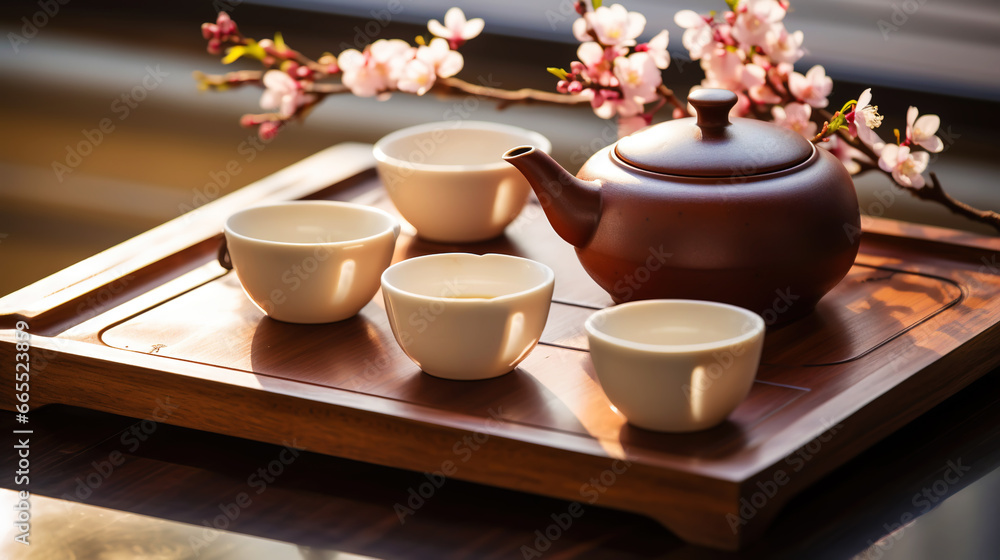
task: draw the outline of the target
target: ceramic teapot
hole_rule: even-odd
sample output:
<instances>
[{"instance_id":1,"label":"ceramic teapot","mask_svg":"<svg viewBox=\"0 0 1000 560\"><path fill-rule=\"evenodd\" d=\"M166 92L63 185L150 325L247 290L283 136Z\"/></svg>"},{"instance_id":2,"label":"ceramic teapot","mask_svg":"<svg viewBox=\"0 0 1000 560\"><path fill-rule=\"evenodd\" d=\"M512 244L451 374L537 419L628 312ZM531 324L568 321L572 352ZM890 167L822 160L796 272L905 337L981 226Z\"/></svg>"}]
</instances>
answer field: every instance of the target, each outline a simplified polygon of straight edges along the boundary
<instances>
[{"instance_id":1,"label":"ceramic teapot","mask_svg":"<svg viewBox=\"0 0 1000 560\"><path fill-rule=\"evenodd\" d=\"M794 132L760 120L728 117L738 98L728 90L699 89L688 97L698 116L674 120L643 129L594 154L574 177L545 153L529 145L512 149L502 156L529 180L553 229L575 248L583 268L617 302L662 298L700 299L731 303L760 313L770 325L785 323L809 313L822 296L839 283L851 268L860 244L860 214L852 179L839 159Z\"/></svg>"}]
</instances>

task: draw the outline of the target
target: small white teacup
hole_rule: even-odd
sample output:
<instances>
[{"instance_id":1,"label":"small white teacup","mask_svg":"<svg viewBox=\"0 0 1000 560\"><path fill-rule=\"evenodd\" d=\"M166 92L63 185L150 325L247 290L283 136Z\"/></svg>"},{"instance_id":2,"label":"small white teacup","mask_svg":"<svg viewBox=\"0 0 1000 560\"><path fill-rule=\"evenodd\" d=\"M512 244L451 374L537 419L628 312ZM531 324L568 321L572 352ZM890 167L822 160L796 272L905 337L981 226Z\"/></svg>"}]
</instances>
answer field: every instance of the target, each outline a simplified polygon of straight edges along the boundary
<instances>
[{"instance_id":1,"label":"small white teacup","mask_svg":"<svg viewBox=\"0 0 1000 560\"><path fill-rule=\"evenodd\" d=\"M369 302L378 290L380 276L390 263L401 226L393 216L379 209L352 203L328 201L295 201L258 206L241 211L229 217L225 225L225 237L231 261L244 290L252 302L273 319L294 323L324 323L338 321L354 316Z\"/></svg>"},{"instance_id":2,"label":"small white teacup","mask_svg":"<svg viewBox=\"0 0 1000 560\"><path fill-rule=\"evenodd\" d=\"M656 431L687 432L707 429L724 421L746 397L756 376L763 345L765 325L761 316L743 308L716 302L689 300L647 300L622 304L596 312L585 323L592 361L602 387L611 403L635 426Z\"/></svg>"},{"instance_id":3,"label":"small white teacup","mask_svg":"<svg viewBox=\"0 0 1000 560\"><path fill-rule=\"evenodd\" d=\"M454 121L422 124L396 131L379 140L373 150L378 172L392 201L404 219L415 227L420 238L438 242L478 242L499 236L521 211L530 193L530 186L520 172L502 159L503 154L513 147L530 144L545 152L551 151L551 143L539 133L503 124L475 121Z\"/></svg>"},{"instance_id":4,"label":"small white teacup","mask_svg":"<svg viewBox=\"0 0 1000 560\"><path fill-rule=\"evenodd\" d=\"M503 375L517 366L538 343L547 319L554 285L554 272L545 265L525 258L496 254L479 255L460 253L445 253L413 258L394 264L382 275L382 288L388 317L393 333L404 352L426 373L447 379L466 380L486 379Z\"/></svg>"}]
</instances>

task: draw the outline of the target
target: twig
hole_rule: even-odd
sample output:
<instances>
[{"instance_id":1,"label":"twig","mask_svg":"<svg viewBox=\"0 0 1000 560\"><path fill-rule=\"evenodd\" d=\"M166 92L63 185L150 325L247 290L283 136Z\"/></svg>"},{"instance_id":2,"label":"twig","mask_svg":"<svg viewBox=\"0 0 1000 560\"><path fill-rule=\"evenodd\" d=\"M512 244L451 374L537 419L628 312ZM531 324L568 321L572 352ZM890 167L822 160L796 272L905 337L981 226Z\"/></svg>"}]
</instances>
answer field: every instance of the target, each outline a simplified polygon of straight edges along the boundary
<instances>
[{"instance_id":1,"label":"twig","mask_svg":"<svg viewBox=\"0 0 1000 560\"><path fill-rule=\"evenodd\" d=\"M662 83L657 90L661 96L674 106L676 108L680 109L689 116L695 116L688 109L687 105L679 101L674 92Z\"/></svg>"},{"instance_id":2,"label":"twig","mask_svg":"<svg viewBox=\"0 0 1000 560\"><path fill-rule=\"evenodd\" d=\"M243 71L236 71L223 74L205 74L200 71L195 71L191 74L195 79L202 84L212 87L219 88L229 88L238 87L246 85L260 85L264 73L260 71L245 70Z\"/></svg>"},{"instance_id":3,"label":"twig","mask_svg":"<svg viewBox=\"0 0 1000 560\"><path fill-rule=\"evenodd\" d=\"M931 182L920 189L908 189L919 199L932 201L942 204L952 212L973 220L991 225L1000 232L1000 213L992 211L980 210L954 198L944 191L935 172L929 172Z\"/></svg>"},{"instance_id":4,"label":"twig","mask_svg":"<svg viewBox=\"0 0 1000 560\"><path fill-rule=\"evenodd\" d=\"M866 164L862 163L862 172L870 170L877 170L887 176L892 183L919 199L938 203L946 207L952 212L977 222L986 224L991 226L1000 232L1000 216L997 212L977 209L954 198L946 192L934 172L929 173L932 182L920 188L909 188L901 186L892 178L892 174L878 167L876 163L879 159L873 149L856 138L852 137L844 127L836 131L842 140L868 157L871 163ZM827 122L834 117L826 110L820 110L818 115Z\"/></svg>"},{"instance_id":5,"label":"twig","mask_svg":"<svg viewBox=\"0 0 1000 560\"><path fill-rule=\"evenodd\" d=\"M825 140L824 138L829 129L829 120L824 120L821 130L810 140L813 143L818 143Z\"/></svg>"},{"instance_id":6,"label":"twig","mask_svg":"<svg viewBox=\"0 0 1000 560\"><path fill-rule=\"evenodd\" d=\"M463 94L500 101L498 108L502 109L512 104L518 104L541 103L559 105L577 105L589 102L589 98L581 95L570 95L527 88L515 90L509 90L474 84L457 78L452 77L448 78L438 78L431 90L444 95L458 95Z\"/></svg>"}]
</instances>

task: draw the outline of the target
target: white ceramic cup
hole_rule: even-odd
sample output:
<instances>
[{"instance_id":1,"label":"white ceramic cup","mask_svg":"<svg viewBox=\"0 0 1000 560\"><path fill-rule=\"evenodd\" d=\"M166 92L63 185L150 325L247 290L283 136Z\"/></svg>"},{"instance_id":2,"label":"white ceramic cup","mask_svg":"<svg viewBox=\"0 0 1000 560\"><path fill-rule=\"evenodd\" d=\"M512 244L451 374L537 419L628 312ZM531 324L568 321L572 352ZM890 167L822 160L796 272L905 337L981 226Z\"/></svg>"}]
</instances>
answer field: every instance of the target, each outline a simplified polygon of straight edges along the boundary
<instances>
[{"instance_id":1,"label":"white ceramic cup","mask_svg":"<svg viewBox=\"0 0 1000 560\"><path fill-rule=\"evenodd\" d=\"M266 314L276 320L295 323L322 323L338 321L354 316L378 292L380 275L389 266L401 225L393 216L382 210L352 203L327 201L296 201L259 206L240 211L228 218L224 230L231 261L246 294Z\"/></svg>"},{"instance_id":2,"label":"white ceramic cup","mask_svg":"<svg viewBox=\"0 0 1000 560\"><path fill-rule=\"evenodd\" d=\"M600 383L608 398L630 423L641 428L669 432L690 432L710 428L724 421L746 397L756 376L763 345L765 324L760 316L746 309L716 302L688 300L648 300L622 304L596 312L585 323L592 361Z\"/></svg>"},{"instance_id":3,"label":"white ceramic cup","mask_svg":"<svg viewBox=\"0 0 1000 560\"><path fill-rule=\"evenodd\" d=\"M404 352L424 371L437 377L459 380L487 379L507 373L525 358L538 342L547 320L554 284L554 272L544 264L518 257L496 254L478 255L462 253L445 253L413 258L395 264L382 274L382 289L388 317L393 333Z\"/></svg>"},{"instance_id":4,"label":"white ceramic cup","mask_svg":"<svg viewBox=\"0 0 1000 560\"><path fill-rule=\"evenodd\" d=\"M476 242L499 236L521 211L530 194L530 187L519 171L502 160L502 155L511 148L528 143L545 152L551 151L551 143L541 134L517 127L495 123L475 121L452 121L423 124L396 131L379 140L373 150L378 172L392 201L402 216L415 227L420 238L439 242Z\"/></svg>"}]
</instances>

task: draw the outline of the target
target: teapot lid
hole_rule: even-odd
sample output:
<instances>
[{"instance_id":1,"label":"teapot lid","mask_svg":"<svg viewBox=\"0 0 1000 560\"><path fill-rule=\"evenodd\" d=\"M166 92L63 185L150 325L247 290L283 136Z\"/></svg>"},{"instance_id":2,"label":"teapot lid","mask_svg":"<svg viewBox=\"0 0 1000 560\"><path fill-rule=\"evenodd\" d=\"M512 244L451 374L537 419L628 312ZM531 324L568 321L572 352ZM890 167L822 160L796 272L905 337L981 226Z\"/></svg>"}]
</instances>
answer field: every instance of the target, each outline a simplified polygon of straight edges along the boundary
<instances>
[{"instance_id":1,"label":"teapot lid","mask_svg":"<svg viewBox=\"0 0 1000 560\"><path fill-rule=\"evenodd\" d=\"M697 89L689 95L688 99L698 116L665 122L620 139L615 148L618 157L632 166L655 173L694 177L728 177L757 175L787 169L805 161L812 155L814 149L811 143L796 132L760 120L744 118L729 118L729 112L738 100L736 94L725 89Z\"/></svg>"}]
</instances>

